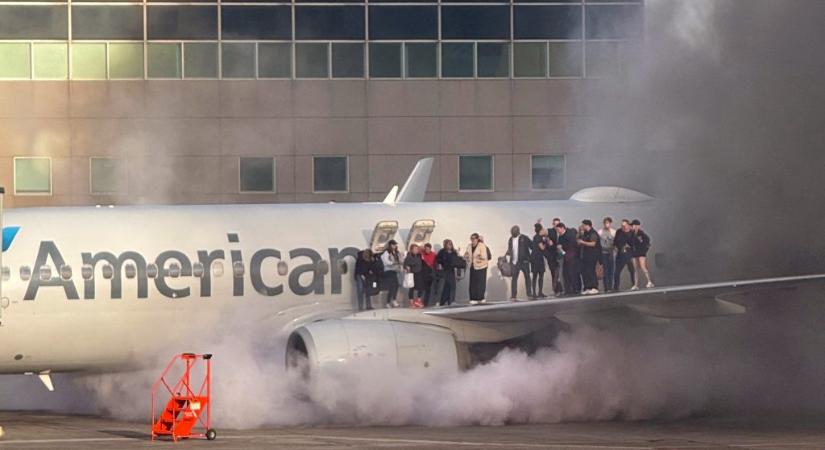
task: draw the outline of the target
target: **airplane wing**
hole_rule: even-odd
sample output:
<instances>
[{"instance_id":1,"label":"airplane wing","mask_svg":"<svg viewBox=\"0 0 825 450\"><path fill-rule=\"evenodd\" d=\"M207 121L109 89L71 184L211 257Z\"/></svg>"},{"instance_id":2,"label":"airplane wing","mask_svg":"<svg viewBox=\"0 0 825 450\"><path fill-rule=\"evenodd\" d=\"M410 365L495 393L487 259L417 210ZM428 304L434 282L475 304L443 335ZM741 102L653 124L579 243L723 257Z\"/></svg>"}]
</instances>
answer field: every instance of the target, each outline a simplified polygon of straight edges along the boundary
<instances>
[{"instance_id":1,"label":"airplane wing","mask_svg":"<svg viewBox=\"0 0 825 450\"><path fill-rule=\"evenodd\" d=\"M825 274L679 286L584 296L574 296L524 302L505 302L474 306L464 306L426 311L429 315L453 319L480 322L516 322L540 320L555 317L564 320L564 316L586 315L622 311L630 311L655 319L680 319L710 317L745 313L748 302L770 298L780 299L792 295L815 293L825 294Z\"/></svg>"}]
</instances>

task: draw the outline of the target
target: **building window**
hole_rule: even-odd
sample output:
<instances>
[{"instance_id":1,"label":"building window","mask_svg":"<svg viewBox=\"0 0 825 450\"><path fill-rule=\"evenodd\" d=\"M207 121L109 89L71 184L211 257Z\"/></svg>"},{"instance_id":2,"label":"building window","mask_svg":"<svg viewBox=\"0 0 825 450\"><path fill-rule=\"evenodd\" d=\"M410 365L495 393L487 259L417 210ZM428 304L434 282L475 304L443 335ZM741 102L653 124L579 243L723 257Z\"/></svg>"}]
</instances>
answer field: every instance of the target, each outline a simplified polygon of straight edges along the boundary
<instances>
[{"instance_id":1,"label":"building window","mask_svg":"<svg viewBox=\"0 0 825 450\"><path fill-rule=\"evenodd\" d=\"M68 36L68 9L65 3L61 5L0 5L0 39L17 40L65 40Z\"/></svg>"},{"instance_id":2,"label":"building window","mask_svg":"<svg viewBox=\"0 0 825 450\"><path fill-rule=\"evenodd\" d=\"M72 8L72 39L77 40L143 40L143 6L125 5L80 5L74 4Z\"/></svg>"},{"instance_id":3,"label":"building window","mask_svg":"<svg viewBox=\"0 0 825 450\"><path fill-rule=\"evenodd\" d=\"M182 71L181 62L181 44L173 43L169 44L165 43L149 43L147 46L147 70L149 78L168 79L177 79L181 78Z\"/></svg>"},{"instance_id":4,"label":"building window","mask_svg":"<svg viewBox=\"0 0 825 450\"><path fill-rule=\"evenodd\" d=\"M291 44L287 43L258 43L258 74L259 78L291 78L292 70L291 61L292 57Z\"/></svg>"},{"instance_id":5,"label":"building window","mask_svg":"<svg viewBox=\"0 0 825 450\"><path fill-rule=\"evenodd\" d=\"M324 43L295 43L295 54L296 78L328 78L329 73L328 48L328 44Z\"/></svg>"},{"instance_id":6,"label":"building window","mask_svg":"<svg viewBox=\"0 0 825 450\"><path fill-rule=\"evenodd\" d=\"M132 43L109 43L109 49L108 62L110 79L142 79L144 76L144 46L142 42L134 42Z\"/></svg>"},{"instance_id":7,"label":"building window","mask_svg":"<svg viewBox=\"0 0 825 450\"><path fill-rule=\"evenodd\" d=\"M122 160L112 158L98 157L94 157L90 159L90 190L91 194L114 194L122 191L122 182L125 178L125 172Z\"/></svg>"},{"instance_id":8,"label":"building window","mask_svg":"<svg viewBox=\"0 0 825 450\"><path fill-rule=\"evenodd\" d=\"M333 78L364 78L364 43L332 43L332 74Z\"/></svg>"},{"instance_id":9,"label":"building window","mask_svg":"<svg viewBox=\"0 0 825 450\"><path fill-rule=\"evenodd\" d=\"M34 63L34 79L68 79L68 45L65 43L33 43Z\"/></svg>"},{"instance_id":10,"label":"building window","mask_svg":"<svg viewBox=\"0 0 825 450\"><path fill-rule=\"evenodd\" d=\"M147 25L147 38L153 40L216 40L218 36L217 23L217 6L187 5L166 5L160 6L154 5L146 7Z\"/></svg>"},{"instance_id":11,"label":"building window","mask_svg":"<svg viewBox=\"0 0 825 450\"><path fill-rule=\"evenodd\" d=\"M446 78L470 78L474 77L474 43L462 43L446 42L442 44L442 76Z\"/></svg>"},{"instance_id":12,"label":"building window","mask_svg":"<svg viewBox=\"0 0 825 450\"><path fill-rule=\"evenodd\" d=\"M402 43L369 43L370 78L400 78L402 69L401 58L401 53Z\"/></svg>"},{"instance_id":13,"label":"building window","mask_svg":"<svg viewBox=\"0 0 825 450\"><path fill-rule=\"evenodd\" d=\"M240 180L240 192L244 193L265 192L275 192L275 159L263 157L242 157L240 160L240 170L239 174Z\"/></svg>"},{"instance_id":14,"label":"building window","mask_svg":"<svg viewBox=\"0 0 825 450\"><path fill-rule=\"evenodd\" d=\"M24 195L28 194L39 195L51 195L52 191L51 181L52 175L51 159L47 157L16 157L14 160L14 187L16 195Z\"/></svg>"},{"instance_id":15,"label":"building window","mask_svg":"<svg viewBox=\"0 0 825 450\"><path fill-rule=\"evenodd\" d=\"M31 78L31 66L30 43L2 43L0 46L0 78L7 79L27 79Z\"/></svg>"},{"instance_id":16,"label":"building window","mask_svg":"<svg viewBox=\"0 0 825 450\"><path fill-rule=\"evenodd\" d=\"M509 53L510 45L507 43L484 43L480 42L476 45L477 53L477 76L488 78L509 78L509 73L510 62Z\"/></svg>"},{"instance_id":17,"label":"building window","mask_svg":"<svg viewBox=\"0 0 825 450\"><path fill-rule=\"evenodd\" d=\"M314 192L348 192L348 161L346 156L320 156L313 159L313 185Z\"/></svg>"},{"instance_id":18,"label":"building window","mask_svg":"<svg viewBox=\"0 0 825 450\"><path fill-rule=\"evenodd\" d=\"M255 54L256 52L254 43L222 43L222 76L225 78L255 78Z\"/></svg>"},{"instance_id":19,"label":"building window","mask_svg":"<svg viewBox=\"0 0 825 450\"><path fill-rule=\"evenodd\" d=\"M543 42L521 42L513 44L514 70L514 77L545 78L547 71L547 44Z\"/></svg>"},{"instance_id":20,"label":"building window","mask_svg":"<svg viewBox=\"0 0 825 450\"><path fill-rule=\"evenodd\" d=\"M550 77L580 77L582 74L582 45L579 43L560 43L554 42L549 44L549 73Z\"/></svg>"},{"instance_id":21,"label":"building window","mask_svg":"<svg viewBox=\"0 0 825 450\"><path fill-rule=\"evenodd\" d=\"M586 42L586 71L587 77L597 78L598 77L607 77L616 75L619 71L619 55L617 42Z\"/></svg>"},{"instance_id":22,"label":"building window","mask_svg":"<svg viewBox=\"0 0 825 450\"><path fill-rule=\"evenodd\" d=\"M186 43L184 46L184 78L217 78L218 70L217 43Z\"/></svg>"},{"instance_id":23,"label":"building window","mask_svg":"<svg viewBox=\"0 0 825 450\"><path fill-rule=\"evenodd\" d=\"M82 80L107 79L106 56L106 43L74 43L71 48L72 58L72 78Z\"/></svg>"},{"instance_id":24,"label":"building window","mask_svg":"<svg viewBox=\"0 0 825 450\"><path fill-rule=\"evenodd\" d=\"M563 155L533 155L531 158L531 170L532 188L536 190L556 189L560 189L564 187L564 176L565 160Z\"/></svg>"},{"instance_id":25,"label":"building window","mask_svg":"<svg viewBox=\"0 0 825 450\"><path fill-rule=\"evenodd\" d=\"M405 75L409 78L437 78L437 43L405 43Z\"/></svg>"},{"instance_id":26,"label":"building window","mask_svg":"<svg viewBox=\"0 0 825 450\"><path fill-rule=\"evenodd\" d=\"M459 191L489 191L493 190L493 157L490 155L461 155L459 158Z\"/></svg>"}]
</instances>

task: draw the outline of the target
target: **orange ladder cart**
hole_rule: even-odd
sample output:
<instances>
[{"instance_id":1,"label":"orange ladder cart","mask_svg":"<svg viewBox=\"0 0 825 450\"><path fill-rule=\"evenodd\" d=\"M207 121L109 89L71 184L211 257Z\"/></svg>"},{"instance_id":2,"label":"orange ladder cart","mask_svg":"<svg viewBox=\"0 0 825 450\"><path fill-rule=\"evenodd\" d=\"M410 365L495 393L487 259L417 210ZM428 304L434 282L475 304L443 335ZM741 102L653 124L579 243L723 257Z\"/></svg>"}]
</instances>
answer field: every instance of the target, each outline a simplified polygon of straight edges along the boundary
<instances>
[{"instance_id":1,"label":"orange ladder cart","mask_svg":"<svg viewBox=\"0 0 825 450\"><path fill-rule=\"evenodd\" d=\"M160 377L154 384L152 388L152 440L162 436L169 436L174 440L192 438L205 438L213 441L217 435L215 430L211 426L211 354L182 353L174 356ZM181 361L183 365L183 373L174 385L169 383L170 373ZM171 396L162 412L158 413L158 397L167 393ZM200 385L192 385L194 376Z\"/></svg>"}]
</instances>

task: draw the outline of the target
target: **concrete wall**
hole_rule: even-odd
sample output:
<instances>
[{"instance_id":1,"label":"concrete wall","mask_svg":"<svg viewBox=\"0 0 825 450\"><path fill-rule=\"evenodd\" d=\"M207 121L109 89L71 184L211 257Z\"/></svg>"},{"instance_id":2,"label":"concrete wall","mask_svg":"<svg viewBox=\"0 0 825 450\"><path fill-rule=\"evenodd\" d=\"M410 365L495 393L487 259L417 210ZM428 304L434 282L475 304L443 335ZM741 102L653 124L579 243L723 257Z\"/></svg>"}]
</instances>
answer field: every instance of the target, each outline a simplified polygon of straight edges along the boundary
<instances>
[{"instance_id":1,"label":"concrete wall","mask_svg":"<svg viewBox=\"0 0 825 450\"><path fill-rule=\"evenodd\" d=\"M576 149L576 136L583 132L581 96L585 80L356 80L214 81L0 81L0 185L7 186L7 206L167 203L363 201L382 199L393 184L402 184L417 159L428 155L437 157L428 197L443 200L564 198L581 187L596 184L583 170L586 155ZM53 196L13 195L13 156L52 156ZM312 156L341 153L350 157L350 192L346 194L313 194L312 189ZM89 156L113 156L126 159L127 190L119 196L89 194ZM238 177L239 156L276 156L276 194L239 194ZM458 154L494 154L494 192L458 192ZM565 189L549 191L530 190L530 154L565 154L567 168Z\"/></svg>"}]
</instances>

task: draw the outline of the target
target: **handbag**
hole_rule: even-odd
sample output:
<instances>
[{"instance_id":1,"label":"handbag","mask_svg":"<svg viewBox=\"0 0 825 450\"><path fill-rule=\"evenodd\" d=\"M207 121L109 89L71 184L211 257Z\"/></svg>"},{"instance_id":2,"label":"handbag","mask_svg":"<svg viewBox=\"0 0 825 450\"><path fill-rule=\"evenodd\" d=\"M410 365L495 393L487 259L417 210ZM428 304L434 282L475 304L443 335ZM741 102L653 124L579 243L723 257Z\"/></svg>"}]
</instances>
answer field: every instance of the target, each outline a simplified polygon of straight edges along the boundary
<instances>
[{"instance_id":1,"label":"handbag","mask_svg":"<svg viewBox=\"0 0 825 450\"><path fill-rule=\"evenodd\" d=\"M402 285L405 288L411 288L415 287L414 274L410 272L404 273Z\"/></svg>"},{"instance_id":2,"label":"handbag","mask_svg":"<svg viewBox=\"0 0 825 450\"><path fill-rule=\"evenodd\" d=\"M497 262L497 266L501 273L505 277L512 277L513 271L514 273L514 268L513 264L507 261L506 257L503 256L498 258Z\"/></svg>"}]
</instances>

